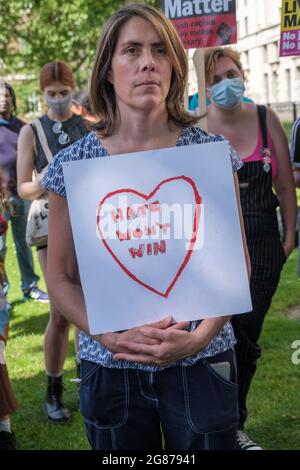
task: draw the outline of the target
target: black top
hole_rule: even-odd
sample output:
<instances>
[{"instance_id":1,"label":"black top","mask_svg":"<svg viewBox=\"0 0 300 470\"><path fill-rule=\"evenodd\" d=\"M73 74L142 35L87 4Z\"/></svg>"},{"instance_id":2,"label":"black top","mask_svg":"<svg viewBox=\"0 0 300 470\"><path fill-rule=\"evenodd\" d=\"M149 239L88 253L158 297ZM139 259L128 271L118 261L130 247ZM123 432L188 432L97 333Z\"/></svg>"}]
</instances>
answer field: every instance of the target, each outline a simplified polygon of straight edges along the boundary
<instances>
[{"instance_id":1,"label":"black top","mask_svg":"<svg viewBox=\"0 0 300 470\"><path fill-rule=\"evenodd\" d=\"M294 123L292 130L291 145L291 155L293 163L294 168L300 168L300 118L298 118Z\"/></svg>"},{"instance_id":2,"label":"black top","mask_svg":"<svg viewBox=\"0 0 300 470\"><path fill-rule=\"evenodd\" d=\"M263 161L244 162L243 166L238 172L238 177L240 185L240 196L246 235L248 246L250 241L261 240L267 237L279 238L279 234L276 209L279 205L278 199L272 188L272 169L270 164L266 170ZM263 147L267 148L266 137L267 133L266 120L266 110L261 107L257 107L260 126L260 130L263 140Z\"/></svg>"},{"instance_id":3,"label":"black top","mask_svg":"<svg viewBox=\"0 0 300 470\"><path fill-rule=\"evenodd\" d=\"M61 150L71 145L84 136L88 131L81 116L73 114L71 118L65 121L61 122L62 126L61 131L66 132L70 139L66 144L61 144L59 141L60 134L55 134L53 131L53 125L57 122L49 118L47 114L46 114L39 118L44 130L50 150L53 156ZM39 174L48 164L48 161L45 155L37 134L36 128L31 124L35 137L37 154L35 158L35 168Z\"/></svg>"},{"instance_id":4,"label":"black top","mask_svg":"<svg viewBox=\"0 0 300 470\"><path fill-rule=\"evenodd\" d=\"M17 196L17 179L16 172L17 150L17 145L19 134L21 129L24 124L21 120L13 116L6 125L0 123L0 166L8 180L8 188L12 195Z\"/></svg>"}]
</instances>

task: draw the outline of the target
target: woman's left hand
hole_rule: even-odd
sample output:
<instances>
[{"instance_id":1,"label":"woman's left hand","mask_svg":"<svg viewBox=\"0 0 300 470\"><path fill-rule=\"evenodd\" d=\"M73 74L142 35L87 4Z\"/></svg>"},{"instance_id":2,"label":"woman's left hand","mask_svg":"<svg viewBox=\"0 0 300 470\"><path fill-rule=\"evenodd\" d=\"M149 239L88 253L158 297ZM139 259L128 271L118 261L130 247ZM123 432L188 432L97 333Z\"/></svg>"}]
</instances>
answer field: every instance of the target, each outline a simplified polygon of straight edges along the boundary
<instances>
[{"instance_id":1,"label":"woman's left hand","mask_svg":"<svg viewBox=\"0 0 300 470\"><path fill-rule=\"evenodd\" d=\"M114 354L113 359L116 360L123 360L147 364L163 365L172 363L190 356L201 350L201 344L199 347L199 340L191 333L182 329L182 324L176 324L164 330L150 327L145 327L141 328L142 334L150 338L159 340L160 344L152 345L125 341L118 344L131 351L127 353L120 353Z\"/></svg>"}]
</instances>

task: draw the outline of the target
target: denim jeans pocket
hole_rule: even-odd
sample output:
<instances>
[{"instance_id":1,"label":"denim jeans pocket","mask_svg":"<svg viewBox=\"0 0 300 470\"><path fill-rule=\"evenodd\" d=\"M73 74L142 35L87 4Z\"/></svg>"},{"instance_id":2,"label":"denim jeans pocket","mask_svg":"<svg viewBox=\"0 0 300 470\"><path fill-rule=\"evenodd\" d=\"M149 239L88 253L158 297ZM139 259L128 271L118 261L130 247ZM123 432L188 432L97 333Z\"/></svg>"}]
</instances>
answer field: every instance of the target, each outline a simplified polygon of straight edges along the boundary
<instances>
[{"instance_id":1,"label":"denim jeans pocket","mask_svg":"<svg viewBox=\"0 0 300 470\"><path fill-rule=\"evenodd\" d=\"M80 383L83 384L88 378L92 376L95 371L100 367L100 365L96 363L89 361L83 360L81 361L80 372Z\"/></svg>"},{"instance_id":2,"label":"denim jeans pocket","mask_svg":"<svg viewBox=\"0 0 300 470\"><path fill-rule=\"evenodd\" d=\"M199 433L208 433L227 430L238 424L238 389L235 383L225 379L216 372L206 360L200 360L193 366L187 367L183 367L183 376L185 399L186 413L189 424L193 431Z\"/></svg>"},{"instance_id":3,"label":"denim jeans pocket","mask_svg":"<svg viewBox=\"0 0 300 470\"><path fill-rule=\"evenodd\" d=\"M236 388L238 387L237 380L237 367L235 353L231 350L225 352L211 358L209 357L202 360L205 365L216 378L217 379L230 387ZM230 370L229 371L229 376L225 377L221 372L222 371L214 366L220 364L224 364L224 363L229 365ZM220 360L221 357L224 360Z\"/></svg>"},{"instance_id":4,"label":"denim jeans pocket","mask_svg":"<svg viewBox=\"0 0 300 470\"><path fill-rule=\"evenodd\" d=\"M128 415L129 392L128 379L128 371L125 369L110 369L83 359L81 362L82 375L82 379L80 387L80 410L83 417L86 422L102 429L107 429L120 427L126 422Z\"/></svg>"}]
</instances>

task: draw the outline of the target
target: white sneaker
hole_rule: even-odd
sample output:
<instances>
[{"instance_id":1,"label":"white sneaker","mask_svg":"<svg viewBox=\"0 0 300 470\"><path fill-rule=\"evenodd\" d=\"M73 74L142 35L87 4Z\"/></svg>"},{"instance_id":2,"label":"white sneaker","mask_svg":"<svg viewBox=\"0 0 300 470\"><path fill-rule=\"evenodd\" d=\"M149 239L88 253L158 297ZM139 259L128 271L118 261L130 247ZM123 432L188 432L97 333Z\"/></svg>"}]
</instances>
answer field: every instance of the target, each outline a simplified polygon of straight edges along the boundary
<instances>
[{"instance_id":1,"label":"white sneaker","mask_svg":"<svg viewBox=\"0 0 300 470\"><path fill-rule=\"evenodd\" d=\"M244 431L240 430L238 430L236 434L237 444L237 450L263 450L263 448L259 446L259 445L249 438L249 437Z\"/></svg>"}]
</instances>

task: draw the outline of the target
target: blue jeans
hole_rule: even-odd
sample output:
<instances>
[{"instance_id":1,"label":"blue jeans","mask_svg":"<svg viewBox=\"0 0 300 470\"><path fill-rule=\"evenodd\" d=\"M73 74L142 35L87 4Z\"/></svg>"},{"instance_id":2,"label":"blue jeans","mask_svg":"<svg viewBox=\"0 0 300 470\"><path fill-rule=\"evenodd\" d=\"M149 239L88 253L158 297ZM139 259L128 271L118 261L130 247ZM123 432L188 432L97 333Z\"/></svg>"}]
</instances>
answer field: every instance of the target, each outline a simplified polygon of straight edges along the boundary
<instances>
[{"instance_id":1,"label":"blue jeans","mask_svg":"<svg viewBox=\"0 0 300 470\"><path fill-rule=\"evenodd\" d=\"M16 250L17 258L21 276L21 288L24 293L36 284L39 278L34 272L33 259L31 249L27 246L25 237L26 235L26 228L28 212L30 207L30 201L25 201L15 196L10 198L13 208L13 213L5 213L5 219L11 223L12 233ZM7 251L6 242L6 235L0 236L0 255L4 260ZM5 272L4 287L4 291L7 292L9 285L9 281Z\"/></svg>"},{"instance_id":2,"label":"blue jeans","mask_svg":"<svg viewBox=\"0 0 300 470\"><path fill-rule=\"evenodd\" d=\"M236 435L239 420L238 411L238 398L236 380L236 366L234 352L230 350L213 357L201 360L193 366L181 367L171 367L155 373L132 369L110 369L86 360L81 361L80 409L85 423L88 439L93 450L162 450L162 434L165 442L165 450L235 449ZM231 365L231 379L223 379L212 367L210 363L228 361Z\"/></svg>"}]
</instances>

